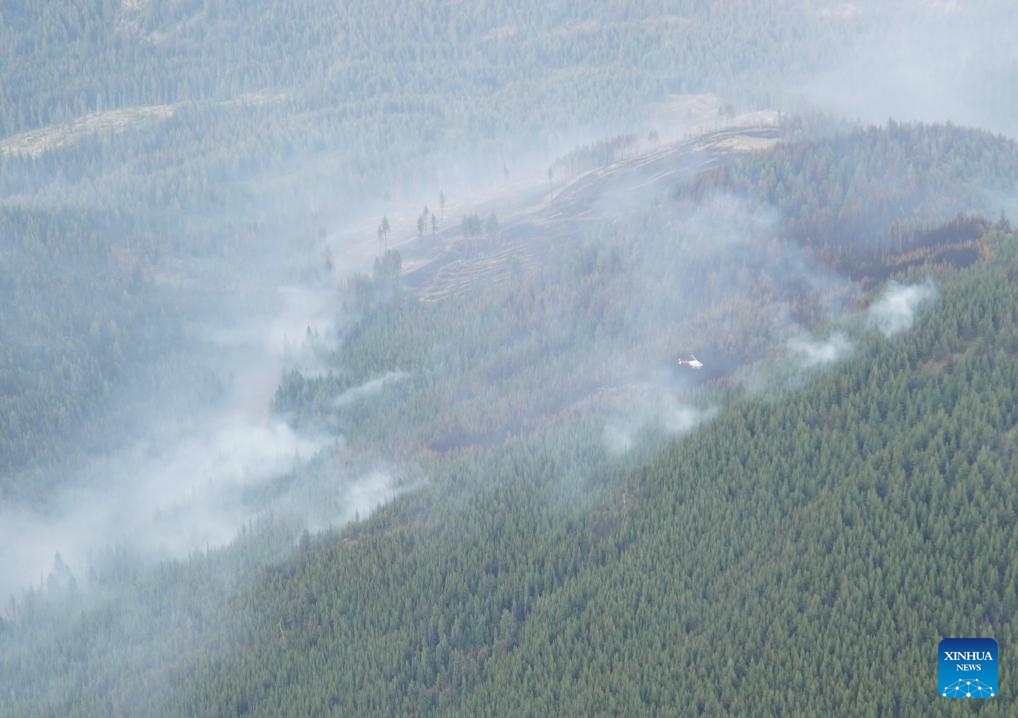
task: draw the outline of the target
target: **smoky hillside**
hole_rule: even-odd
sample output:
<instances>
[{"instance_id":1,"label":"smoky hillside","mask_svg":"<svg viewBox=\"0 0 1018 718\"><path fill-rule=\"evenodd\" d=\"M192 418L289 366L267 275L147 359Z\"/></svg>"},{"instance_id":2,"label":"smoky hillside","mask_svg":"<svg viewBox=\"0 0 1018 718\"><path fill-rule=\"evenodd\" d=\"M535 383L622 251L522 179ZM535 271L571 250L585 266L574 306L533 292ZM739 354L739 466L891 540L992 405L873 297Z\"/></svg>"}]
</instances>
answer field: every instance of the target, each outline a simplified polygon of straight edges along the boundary
<instances>
[{"instance_id":1,"label":"smoky hillside","mask_svg":"<svg viewBox=\"0 0 1018 718\"><path fill-rule=\"evenodd\" d=\"M1007 1L519 3L324 3L320 1L73 2L0 7L0 175L0 715L568 715L940 713L927 660L945 635L993 636L1005 647L1014 631L1013 521L1018 251L1018 158L1011 9ZM985 714L1013 713L1004 689ZM858 693L857 685L891 681L897 690Z\"/></svg>"}]
</instances>

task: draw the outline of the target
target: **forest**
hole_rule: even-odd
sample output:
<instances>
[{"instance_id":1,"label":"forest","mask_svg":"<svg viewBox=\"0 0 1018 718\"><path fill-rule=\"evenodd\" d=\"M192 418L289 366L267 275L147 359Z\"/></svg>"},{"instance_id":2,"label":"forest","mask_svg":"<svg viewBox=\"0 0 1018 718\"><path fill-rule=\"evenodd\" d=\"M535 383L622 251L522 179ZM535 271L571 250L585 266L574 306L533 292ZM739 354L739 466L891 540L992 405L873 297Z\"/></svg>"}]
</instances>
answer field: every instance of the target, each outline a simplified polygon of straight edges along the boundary
<instances>
[{"instance_id":1,"label":"forest","mask_svg":"<svg viewBox=\"0 0 1018 718\"><path fill-rule=\"evenodd\" d=\"M335 474L337 464L375 455L424 466L428 482L340 532L301 536L296 554L280 562L275 541L296 531L281 518L256 525L227 549L149 573L127 555L110 557L105 572L88 580L119 594L68 618L58 597L79 592L68 568L56 565L45 586L11 605L4 672L16 714L108 712L223 715L600 713L743 712L853 712L858 692L807 690L831 674L892 681L909 688L865 703L876 712L923 715L929 710L922 647L947 630L993 635L1005 646L1013 626L1015 594L1009 555L1013 447L1018 245L1006 222L981 221L980 261L963 269L935 263L922 270L938 277L939 297L906 334L888 336L859 318L867 298L824 321L854 335L854 360L791 384L774 355L699 386L672 382L648 387L683 398L673 406L646 405L651 418L627 440L641 448L621 453L605 437L620 403L646 403L646 387L611 363L624 346L636 354L654 345L653 321L635 320L650 297L627 289L647 267L638 257L649 245L608 230L560 250L559 258L503 287L424 304L400 284L400 259L391 251L373 273L346 282L342 304L357 309L322 375L289 370L276 391L272 409L297 426L325 427L348 438L340 453L321 457L282 484ZM157 616L173 639L156 653L192 656L139 706L136 691L147 679L120 649ZM83 693L35 676L64 676L72 687L98 664L108 665L105 687ZM755 333L771 342L784 330L760 323ZM690 691L667 688L697 676ZM79 642L103 634L111 643ZM103 629L121 611L130 617Z\"/></svg>"},{"instance_id":2,"label":"forest","mask_svg":"<svg viewBox=\"0 0 1018 718\"><path fill-rule=\"evenodd\" d=\"M1006 657L1018 613L1014 492L1018 435L1018 126L1005 87L1016 82L1007 3L813 2L374 3L79 0L0 7L0 259L0 716L643 715L959 715L974 708L941 699L936 688L937 643L946 636L993 636ZM1008 661L1001 660L999 696L974 706L983 715L1014 715ZM931 90L921 73L948 43L963 50ZM877 60L888 68L854 96L845 89ZM695 351L703 370L675 364Z\"/></svg>"},{"instance_id":3,"label":"forest","mask_svg":"<svg viewBox=\"0 0 1018 718\"><path fill-rule=\"evenodd\" d=\"M1003 258L946 282L936 309L923 316L908 336L890 341L876 333L858 348L859 357L776 402L743 395L706 427L598 490L599 500L581 516L547 502L548 480L560 481L570 470L519 461L480 491L450 519L422 495L398 513L423 517L401 526L394 506L348 537L313 544L284 571L267 573L259 587L254 622L238 650L196 682L186 710L293 715L327 713L499 715L514 714L827 713L925 715L931 710L929 663L940 634L993 635L1006 646L1015 630L1013 485L1018 292L1015 236L996 236L992 241ZM860 695L855 683L894 684L898 689ZM1000 701L985 708L994 716L1010 712ZM852 676L840 687L831 676Z\"/></svg>"}]
</instances>

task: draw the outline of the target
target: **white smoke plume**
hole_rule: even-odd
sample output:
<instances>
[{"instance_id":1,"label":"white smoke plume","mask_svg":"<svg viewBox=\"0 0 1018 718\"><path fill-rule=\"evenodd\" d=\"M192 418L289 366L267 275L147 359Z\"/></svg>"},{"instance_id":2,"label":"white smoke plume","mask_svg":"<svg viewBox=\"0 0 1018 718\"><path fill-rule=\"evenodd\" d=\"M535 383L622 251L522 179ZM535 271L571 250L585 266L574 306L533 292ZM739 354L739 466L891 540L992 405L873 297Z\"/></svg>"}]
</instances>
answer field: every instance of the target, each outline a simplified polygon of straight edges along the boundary
<instances>
[{"instance_id":1,"label":"white smoke plume","mask_svg":"<svg viewBox=\"0 0 1018 718\"><path fill-rule=\"evenodd\" d=\"M638 446L642 440L655 434L670 437L687 435L718 413L716 408L704 409L685 403L673 395L667 387L647 385L636 388L619 403L619 413L607 422L603 431L603 444L609 455L620 456L628 453Z\"/></svg>"},{"instance_id":2,"label":"white smoke plume","mask_svg":"<svg viewBox=\"0 0 1018 718\"><path fill-rule=\"evenodd\" d=\"M844 333L838 332L823 340L816 339L804 333L798 335L788 340L786 346L805 368L809 368L829 364L839 360L848 355L852 349L852 343Z\"/></svg>"},{"instance_id":3,"label":"white smoke plume","mask_svg":"<svg viewBox=\"0 0 1018 718\"><path fill-rule=\"evenodd\" d=\"M894 282L890 282L882 296L872 304L869 310L869 323L877 327L885 336L889 337L911 328L915 319L916 312L921 305L936 296L936 288L930 279L922 284L904 286Z\"/></svg>"}]
</instances>

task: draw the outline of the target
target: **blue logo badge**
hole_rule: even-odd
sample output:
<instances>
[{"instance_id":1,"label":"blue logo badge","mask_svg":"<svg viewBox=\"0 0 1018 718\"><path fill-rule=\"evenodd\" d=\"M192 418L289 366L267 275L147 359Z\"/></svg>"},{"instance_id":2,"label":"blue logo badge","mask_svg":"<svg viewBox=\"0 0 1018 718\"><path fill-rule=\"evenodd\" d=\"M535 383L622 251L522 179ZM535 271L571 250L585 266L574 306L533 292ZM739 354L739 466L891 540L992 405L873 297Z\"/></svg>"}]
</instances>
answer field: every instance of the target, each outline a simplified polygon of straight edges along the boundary
<instances>
[{"instance_id":1,"label":"blue logo badge","mask_svg":"<svg viewBox=\"0 0 1018 718\"><path fill-rule=\"evenodd\" d=\"M939 693L943 698L992 698L998 694L998 644L993 638L948 638L941 641L939 645L938 671Z\"/></svg>"}]
</instances>

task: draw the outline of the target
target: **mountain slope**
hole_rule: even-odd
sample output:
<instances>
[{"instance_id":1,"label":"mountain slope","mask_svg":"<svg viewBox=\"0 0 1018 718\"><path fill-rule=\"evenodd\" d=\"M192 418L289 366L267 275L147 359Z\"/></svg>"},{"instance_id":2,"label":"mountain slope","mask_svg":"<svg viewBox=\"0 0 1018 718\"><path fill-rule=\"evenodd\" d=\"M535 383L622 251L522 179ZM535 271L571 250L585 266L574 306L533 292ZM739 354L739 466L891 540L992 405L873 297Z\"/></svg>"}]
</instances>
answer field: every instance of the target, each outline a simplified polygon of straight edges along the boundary
<instances>
[{"instance_id":1,"label":"mountain slope","mask_svg":"<svg viewBox=\"0 0 1018 718\"><path fill-rule=\"evenodd\" d=\"M890 341L874 333L852 360L776 403L748 397L612 489L601 509L577 516L552 503L523 464L463 505L445 506L424 497L386 511L351 540L327 540L267 577L249 597L258 615L250 635L229 661L203 667L184 710L216 715L372 714L446 712L463 715L716 714L920 714L953 709L935 694L936 645L946 635L988 635L1007 646L1016 629L1014 498L1018 371L1018 270L1012 238L997 241L997 262L962 272L909 334ZM983 707L991 715L1007 715L1011 702L1003 696Z\"/></svg>"},{"instance_id":2,"label":"mountain slope","mask_svg":"<svg viewBox=\"0 0 1018 718\"><path fill-rule=\"evenodd\" d=\"M511 269L513 281L423 303L400 283L400 257L388 252L371 277L354 277L341 289L337 344L323 344L319 368L286 372L273 403L294 427L334 437L313 460L233 496L240 511L269 506L279 519L228 547L153 571L118 555L97 561L81 592L61 559L39 589L5 607L0 622L0 708L15 715L175 714L238 715L548 714L725 712L854 713L858 700L877 713L928 714L927 653L942 635L991 634L1005 645L1014 629L1013 520L1016 318L1016 240L980 218L977 261L965 269L919 260L896 278L934 270L942 294L907 334L884 338L872 298L784 241L781 217L733 199L678 212L661 190L650 204L625 207L602 225L565 232L534 262ZM351 499L343 487L360 472L402 476L403 497L342 533L300 534L288 521L346 522ZM817 681L841 675L874 682L886 675L904 689L860 698L857 691L813 689ZM704 373L674 367L670 356L682 342L715 342ZM854 352L832 368L819 343L848 335L838 352ZM796 354L795 340L822 356L812 365ZM289 513L300 500L312 506L295 518ZM671 436L695 432L659 453ZM815 312L795 308L807 298Z\"/></svg>"}]
</instances>

